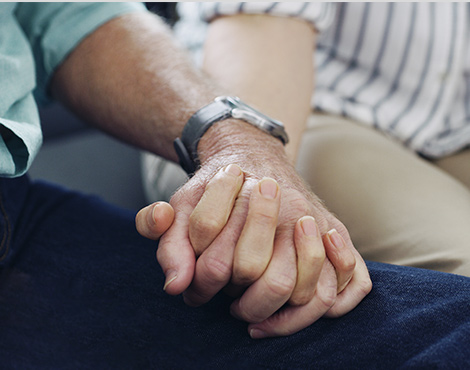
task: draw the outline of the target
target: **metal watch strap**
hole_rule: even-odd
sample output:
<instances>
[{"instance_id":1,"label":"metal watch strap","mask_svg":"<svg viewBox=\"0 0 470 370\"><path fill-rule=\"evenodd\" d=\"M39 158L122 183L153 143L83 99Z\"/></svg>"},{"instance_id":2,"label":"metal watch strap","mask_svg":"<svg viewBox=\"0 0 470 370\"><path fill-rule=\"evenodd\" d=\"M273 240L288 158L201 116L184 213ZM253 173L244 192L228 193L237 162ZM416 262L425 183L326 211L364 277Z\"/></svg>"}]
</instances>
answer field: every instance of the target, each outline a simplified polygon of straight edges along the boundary
<instances>
[{"instance_id":1,"label":"metal watch strap","mask_svg":"<svg viewBox=\"0 0 470 370\"><path fill-rule=\"evenodd\" d=\"M180 160L181 167L189 174L194 173L199 165L199 161L197 153L198 144L201 138L204 134L214 123L225 119L231 117L231 112L232 108L223 102L216 100L199 110L189 119L182 132L181 138L177 138L174 142L174 146Z\"/></svg>"}]
</instances>

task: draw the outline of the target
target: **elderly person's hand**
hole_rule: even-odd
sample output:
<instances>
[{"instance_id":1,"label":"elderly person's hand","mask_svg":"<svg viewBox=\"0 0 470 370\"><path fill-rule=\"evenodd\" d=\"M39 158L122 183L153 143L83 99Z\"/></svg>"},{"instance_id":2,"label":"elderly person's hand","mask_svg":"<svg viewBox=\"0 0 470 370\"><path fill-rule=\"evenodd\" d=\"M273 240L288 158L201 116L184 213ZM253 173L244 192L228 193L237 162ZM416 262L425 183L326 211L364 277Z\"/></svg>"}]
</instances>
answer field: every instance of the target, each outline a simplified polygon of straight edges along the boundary
<instances>
[{"instance_id":1,"label":"elderly person's hand","mask_svg":"<svg viewBox=\"0 0 470 370\"><path fill-rule=\"evenodd\" d=\"M307 191L302 192L287 185L303 184L294 171L287 178L281 178L283 186L271 178L260 178L249 173L244 173L234 164L224 167L213 175L207 175L208 167L204 167L184 186L176 193L171 202L176 211L175 222L160 242L157 255L166 277L165 289L170 294L179 294L183 292L186 303L196 306L206 302L227 285L230 292L245 292L232 304L232 315L251 323L250 334L255 337L291 334L307 326L325 314L332 316L344 314L356 306L369 291L371 284L365 264L350 242L333 228L347 233L343 226ZM311 215L315 216L319 224L314 221ZM140 213L142 219L146 212ZM324 263L325 253L328 258Z\"/></svg>"}]
</instances>

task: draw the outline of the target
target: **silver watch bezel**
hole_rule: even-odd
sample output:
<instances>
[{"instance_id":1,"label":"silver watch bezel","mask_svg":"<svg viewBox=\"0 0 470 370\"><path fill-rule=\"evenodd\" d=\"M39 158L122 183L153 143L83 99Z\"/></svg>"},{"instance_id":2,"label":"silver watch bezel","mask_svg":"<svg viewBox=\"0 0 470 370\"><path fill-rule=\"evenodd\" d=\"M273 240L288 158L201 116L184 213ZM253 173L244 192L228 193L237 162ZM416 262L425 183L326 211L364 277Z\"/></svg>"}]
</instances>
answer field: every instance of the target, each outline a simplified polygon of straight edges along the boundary
<instances>
[{"instance_id":1,"label":"silver watch bezel","mask_svg":"<svg viewBox=\"0 0 470 370\"><path fill-rule=\"evenodd\" d=\"M281 140L284 144L287 144L289 140L286 132L283 123L267 116L250 106L241 101L238 97L226 96L219 96L214 100L223 102L231 108L231 115L233 118L240 119L249 123L263 131Z\"/></svg>"}]
</instances>

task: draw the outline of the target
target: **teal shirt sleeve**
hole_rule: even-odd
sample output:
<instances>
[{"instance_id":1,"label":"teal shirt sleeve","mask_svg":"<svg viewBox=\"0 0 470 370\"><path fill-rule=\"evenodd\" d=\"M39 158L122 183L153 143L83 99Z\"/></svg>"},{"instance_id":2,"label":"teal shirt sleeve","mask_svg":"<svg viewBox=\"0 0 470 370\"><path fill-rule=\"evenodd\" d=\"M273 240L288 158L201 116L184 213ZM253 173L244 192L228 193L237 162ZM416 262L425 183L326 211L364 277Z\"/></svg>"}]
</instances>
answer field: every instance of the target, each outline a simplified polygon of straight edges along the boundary
<instances>
[{"instance_id":1,"label":"teal shirt sleeve","mask_svg":"<svg viewBox=\"0 0 470 370\"><path fill-rule=\"evenodd\" d=\"M56 69L82 40L102 24L120 15L133 12L147 11L142 3L4 3L0 3L0 79L2 87L0 91L0 177L14 177L22 175L28 170L42 143L42 136L37 107L37 101L44 103L50 100L47 90L51 77Z\"/></svg>"},{"instance_id":2,"label":"teal shirt sleeve","mask_svg":"<svg viewBox=\"0 0 470 370\"><path fill-rule=\"evenodd\" d=\"M106 22L122 14L140 11L145 11L145 6L141 3L110 3L94 2L90 3L72 2L50 2L46 3L38 2L29 2L25 3L19 3L16 9L16 16L18 21L31 45L36 65L36 73L37 85L35 96L40 104L50 101L47 91L48 84L54 71L64 60L73 49L89 34Z\"/></svg>"}]
</instances>

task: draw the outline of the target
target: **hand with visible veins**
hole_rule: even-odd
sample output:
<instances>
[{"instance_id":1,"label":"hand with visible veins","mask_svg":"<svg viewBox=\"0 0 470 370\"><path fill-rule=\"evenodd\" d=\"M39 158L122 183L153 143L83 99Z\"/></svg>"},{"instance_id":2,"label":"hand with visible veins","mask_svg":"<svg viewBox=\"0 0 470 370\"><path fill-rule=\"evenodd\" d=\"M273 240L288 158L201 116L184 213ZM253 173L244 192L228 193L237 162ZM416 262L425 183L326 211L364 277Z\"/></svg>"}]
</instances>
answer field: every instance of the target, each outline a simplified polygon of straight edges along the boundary
<instances>
[{"instance_id":1,"label":"hand with visible veins","mask_svg":"<svg viewBox=\"0 0 470 370\"><path fill-rule=\"evenodd\" d=\"M156 256L166 275L165 290L170 294L183 294L186 303L196 307L208 301L224 287L231 293L236 292L241 295L231 306L232 315L250 323L249 332L253 338L291 334L309 325L324 315L331 317L339 316L353 309L372 288L365 263L352 246L334 228L323 235L306 204L298 205L306 200L299 197L298 192L284 191L274 179L268 177L260 179L245 173L236 165L228 165L211 177L206 177L207 182L202 191L200 187L195 187L194 182L200 181L196 175L170 200L176 211L174 223L161 240ZM153 208L149 206L138 214L137 220L146 219ZM138 229L146 237L149 230Z\"/></svg>"}]
</instances>

